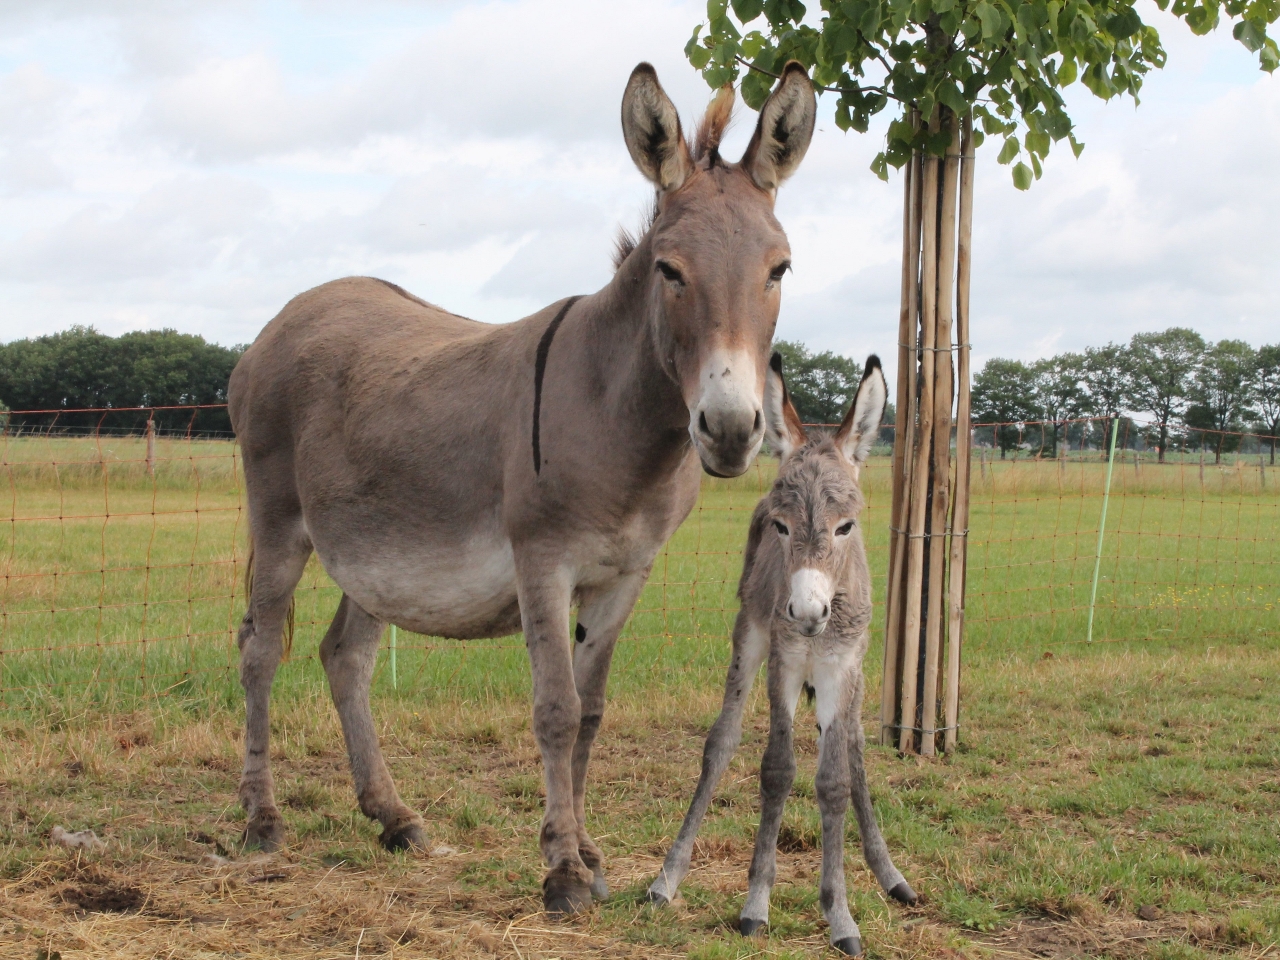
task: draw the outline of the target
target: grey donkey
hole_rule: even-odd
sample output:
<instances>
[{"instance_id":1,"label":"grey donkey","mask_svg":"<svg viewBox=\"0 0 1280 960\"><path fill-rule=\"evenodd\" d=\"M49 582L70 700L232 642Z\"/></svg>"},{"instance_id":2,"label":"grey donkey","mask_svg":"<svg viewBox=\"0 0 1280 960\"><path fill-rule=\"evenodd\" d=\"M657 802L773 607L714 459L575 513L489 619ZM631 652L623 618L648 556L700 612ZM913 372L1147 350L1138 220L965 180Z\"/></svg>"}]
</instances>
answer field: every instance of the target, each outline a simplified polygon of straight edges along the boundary
<instances>
[{"instance_id":1,"label":"grey donkey","mask_svg":"<svg viewBox=\"0 0 1280 960\"><path fill-rule=\"evenodd\" d=\"M231 374L228 405L243 457L253 558L251 599L239 632L240 674L246 697L245 766L238 794L247 814L246 843L273 848L285 839L270 768L269 699L293 592L313 551L344 595L319 651L342 725L360 810L383 825L382 844L393 850L425 845L424 820L400 798L383 757L368 697L380 639L387 622L424 634L460 639L504 636L522 630L532 673L532 729L542 757L547 796L539 846L549 869L542 888L550 912L576 912L607 893L602 853L586 829L587 764L604 712L606 684L615 643L661 548L697 502L700 470L733 477L748 469L764 437L763 400L768 359L791 250L773 211L778 186L797 169L811 139L816 111L815 90L801 65L786 65L739 163L722 158L718 148L733 104L731 88L717 95L690 146L675 109L648 63L633 70L622 100L622 135L633 160L656 189L655 217L641 238L621 244L612 281L594 294L565 299L512 324L492 325L457 316L380 280L348 277L296 296L265 328Z\"/></svg>"},{"instance_id":2,"label":"grey donkey","mask_svg":"<svg viewBox=\"0 0 1280 960\"><path fill-rule=\"evenodd\" d=\"M752 516L739 590L741 605L734 628L732 655L721 713L708 734L695 795L680 832L648 894L652 903L669 903L687 873L694 842L717 785L740 742L743 711L758 669L766 657L771 720L769 736L761 767L761 818L749 875L749 890L739 923L743 935L755 934L768 922L769 898L776 872L776 848L783 807L794 780L793 717L802 688L813 693L819 731L819 755L815 789L822 820L823 853L820 900L834 948L852 957L862 953L860 931L849 910L844 873L845 811L852 797L866 859L884 890L901 903L913 903L917 896L893 863L876 821L863 762L864 734L860 718L864 692L862 668L872 615L871 584L858 518L865 504L857 481L879 427L887 392L878 357L870 356L852 406L835 435L808 439L787 393L779 354L773 353L765 391L766 438L781 460L777 479Z\"/></svg>"}]
</instances>

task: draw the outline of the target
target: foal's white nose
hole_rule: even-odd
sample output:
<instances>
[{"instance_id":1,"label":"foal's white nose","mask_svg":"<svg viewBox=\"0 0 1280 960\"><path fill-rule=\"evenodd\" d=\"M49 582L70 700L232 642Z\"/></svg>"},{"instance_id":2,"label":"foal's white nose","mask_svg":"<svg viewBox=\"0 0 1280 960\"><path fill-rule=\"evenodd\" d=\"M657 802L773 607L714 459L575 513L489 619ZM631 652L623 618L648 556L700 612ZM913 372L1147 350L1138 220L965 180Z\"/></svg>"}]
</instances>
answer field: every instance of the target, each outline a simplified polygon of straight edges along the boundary
<instances>
[{"instance_id":1,"label":"foal's white nose","mask_svg":"<svg viewBox=\"0 0 1280 960\"><path fill-rule=\"evenodd\" d=\"M824 630L830 616L831 584L825 572L812 568L802 568L793 574L791 580L791 595L787 605L787 615L794 621L805 636L816 636Z\"/></svg>"}]
</instances>

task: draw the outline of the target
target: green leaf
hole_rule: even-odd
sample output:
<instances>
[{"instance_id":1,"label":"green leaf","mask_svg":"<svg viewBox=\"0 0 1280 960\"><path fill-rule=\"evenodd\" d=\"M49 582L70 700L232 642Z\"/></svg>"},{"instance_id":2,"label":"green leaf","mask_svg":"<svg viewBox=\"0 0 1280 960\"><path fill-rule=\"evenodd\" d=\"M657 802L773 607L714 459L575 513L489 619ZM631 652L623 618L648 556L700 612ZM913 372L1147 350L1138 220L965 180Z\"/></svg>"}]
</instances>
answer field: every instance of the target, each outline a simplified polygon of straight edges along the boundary
<instances>
[{"instance_id":1,"label":"green leaf","mask_svg":"<svg viewBox=\"0 0 1280 960\"><path fill-rule=\"evenodd\" d=\"M938 101L948 107L957 115L965 115L968 111L969 105L960 90L954 82L948 81L942 81L935 90L935 95Z\"/></svg>"},{"instance_id":2,"label":"green leaf","mask_svg":"<svg viewBox=\"0 0 1280 960\"><path fill-rule=\"evenodd\" d=\"M695 29L692 36L686 45L684 51L691 64L695 69L702 70L711 59L711 50L699 41L699 36L703 25L699 24Z\"/></svg>"},{"instance_id":3,"label":"green leaf","mask_svg":"<svg viewBox=\"0 0 1280 960\"><path fill-rule=\"evenodd\" d=\"M1001 20L1000 14L996 8L986 0L980 0L974 8L974 12L981 22L983 39L989 40L996 36L1000 30Z\"/></svg>"},{"instance_id":4,"label":"green leaf","mask_svg":"<svg viewBox=\"0 0 1280 960\"><path fill-rule=\"evenodd\" d=\"M1021 149L1019 142L1014 136L1007 137L997 159L999 164L1008 164L1018 155Z\"/></svg>"},{"instance_id":5,"label":"green leaf","mask_svg":"<svg viewBox=\"0 0 1280 960\"><path fill-rule=\"evenodd\" d=\"M1033 175L1032 170L1024 163L1020 162L1013 167L1012 174L1013 181L1016 188L1024 191L1029 189L1033 181Z\"/></svg>"},{"instance_id":6,"label":"green leaf","mask_svg":"<svg viewBox=\"0 0 1280 960\"><path fill-rule=\"evenodd\" d=\"M1251 20L1243 19L1233 29L1233 36L1252 52L1257 52L1263 48L1267 38L1265 29L1259 26Z\"/></svg>"},{"instance_id":7,"label":"green leaf","mask_svg":"<svg viewBox=\"0 0 1280 960\"><path fill-rule=\"evenodd\" d=\"M1033 152L1030 157L1035 179L1040 179L1043 173L1040 159Z\"/></svg>"},{"instance_id":8,"label":"green leaf","mask_svg":"<svg viewBox=\"0 0 1280 960\"><path fill-rule=\"evenodd\" d=\"M1107 30L1118 40L1126 39L1136 34L1142 29L1143 25L1141 18L1133 7L1124 7L1108 20L1105 25Z\"/></svg>"},{"instance_id":9,"label":"green leaf","mask_svg":"<svg viewBox=\"0 0 1280 960\"><path fill-rule=\"evenodd\" d=\"M1074 58L1068 57L1064 57L1063 61L1057 69L1057 76L1058 86L1065 87L1073 83L1077 78L1077 68Z\"/></svg>"},{"instance_id":10,"label":"green leaf","mask_svg":"<svg viewBox=\"0 0 1280 960\"><path fill-rule=\"evenodd\" d=\"M981 147L985 139L985 133L980 129L975 129L972 131L973 143L975 149Z\"/></svg>"},{"instance_id":11,"label":"green leaf","mask_svg":"<svg viewBox=\"0 0 1280 960\"><path fill-rule=\"evenodd\" d=\"M877 154L870 165L870 169L883 181L888 181L888 165L885 153L882 152Z\"/></svg>"},{"instance_id":12,"label":"green leaf","mask_svg":"<svg viewBox=\"0 0 1280 960\"><path fill-rule=\"evenodd\" d=\"M1077 140L1073 135L1069 135L1069 141L1074 155L1077 159L1081 154L1085 145Z\"/></svg>"},{"instance_id":13,"label":"green leaf","mask_svg":"<svg viewBox=\"0 0 1280 960\"><path fill-rule=\"evenodd\" d=\"M1046 156L1050 149L1050 138L1047 133L1034 131L1029 130L1025 136L1024 141L1028 152L1035 156Z\"/></svg>"},{"instance_id":14,"label":"green leaf","mask_svg":"<svg viewBox=\"0 0 1280 960\"><path fill-rule=\"evenodd\" d=\"M744 25L758 17L763 11L764 4L763 0L732 0L732 8L739 21Z\"/></svg>"}]
</instances>

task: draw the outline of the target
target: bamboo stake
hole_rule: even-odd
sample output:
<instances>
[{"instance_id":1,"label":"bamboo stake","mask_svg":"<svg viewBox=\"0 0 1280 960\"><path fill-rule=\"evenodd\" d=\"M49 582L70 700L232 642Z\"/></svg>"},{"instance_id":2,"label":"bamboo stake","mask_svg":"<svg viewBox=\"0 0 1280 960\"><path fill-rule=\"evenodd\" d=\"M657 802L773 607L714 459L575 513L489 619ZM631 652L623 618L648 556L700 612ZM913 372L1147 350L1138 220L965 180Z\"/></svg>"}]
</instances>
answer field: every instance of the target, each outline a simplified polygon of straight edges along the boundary
<instances>
[{"instance_id":1,"label":"bamboo stake","mask_svg":"<svg viewBox=\"0 0 1280 960\"><path fill-rule=\"evenodd\" d=\"M972 438L970 393L969 305L974 167L975 163L971 116L964 118L961 148L956 300L957 383L956 441L956 478L950 549L949 617L947 651L947 668L944 699L944 751L950 755L958 744L959 685L967 564L967 539L969 515L970 462Z\"/></svg>"},{"instance_id":2,"label":"bamboo stake","mask_svg":"<svg viewBox=\"0 0 1280 960\"><path fill-rule=\"evenodd\" d=\"M953 368L951 360L956 216L956 196L959 168L959 133L952 114L943 121L951 136L943 166L942 200L940 211L936 300L934 417L932 447L932 488L929 551L929 591L926 615L926 647L923 695L921 705L921 755L932 756L936 753L936 727L938 716L938 693L943 625L946 619L943 604L946 569L946 525L950 502L950 452Z\"/></svg>"},{"instance_id":3,"label":"bamboo stake","mask_svg":"<svg viewBox=\"0 0 1280 960\"><path fill-rule=\"evenodd\" d=\"M916 711L924 554L924 539L930 442L932 431L936 333L937 211L939 160L927 156L924 161L922 204L921 351L918 407L919 411L909 497L909 522L903 655L901 711L899 723L899 750L904 753L915 752ZM929 125L937 133L940 121L939 110Z\"/></svg>"},{"instance_id":4,"label":"bamboo stake","mask_svg":"<svg viewBox=\"0 0 1280 960\"><path fill-rule=\"evenodd\" d=\"M892 469L893 497L891 515L891 543L889 572L886 589L886 621L884 667L882 689L880 742L884 745L894 744L899 694L903 592L903 568L906 543L904 502L909 478L910 453L914 441L916 338L920 233L920 201L922 170L920 157L916 153L909 162L904 180L903 285L900 311L895 442ZM913 114L913 122L919 124L918 114Z\"/></svg>"}]
</instances>

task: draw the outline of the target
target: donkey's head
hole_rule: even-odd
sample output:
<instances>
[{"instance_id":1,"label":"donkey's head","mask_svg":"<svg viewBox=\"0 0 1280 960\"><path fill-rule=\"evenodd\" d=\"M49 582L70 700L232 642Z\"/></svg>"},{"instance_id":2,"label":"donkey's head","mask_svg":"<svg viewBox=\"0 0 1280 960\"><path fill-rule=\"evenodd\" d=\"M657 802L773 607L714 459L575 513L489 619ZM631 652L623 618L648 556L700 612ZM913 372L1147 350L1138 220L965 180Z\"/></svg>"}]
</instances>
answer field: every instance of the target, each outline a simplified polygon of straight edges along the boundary
<instances>
[{"instance_id":1,"label":"donkey's head","mask_svg":"<svg viewBox=\"0 0 1280 960\"><path fill-rule=\"evenodd\" d=\"M782 547L790 588L783 611L805 636L816 636L824 630L831 614L832 598L850 574L867 576L864 545L856 523L864 503L858 483L859 473L874 443L886 402L887 388L877 356L869 356L855 399L835 435L808 439L789 397L782 375L781 356L773 353L763 401L767 440L780 459L778 476L768 498L769 519Z\"/></svg>"},{"instance_id":2,"label":"donkey's head","mask_svg":"<svg viewBox=\"0 0 1280 960\"><path fill-rule=\"evenodd\" d=\"M711 103L692 149L685 141L678 115L649 64L641 63L631 75L622 104L623 133L633 160L658 191L655 222L644 244L630 255L645 257L652 332L665 369L679 387L689 412L689 433L706 472L722 477L743 474L758 451L764 435L762 407L768 353L779 311L781 279L790 266L789 244L772 211L778 185L796 169L810 144L817 107L812 86L802 65L791 61L784 69L781 80L762 108L756 130L740 162L727 164L719 155L719 142L730 117L733 88L724 88Z\"/></svg>"}]
</instances>

